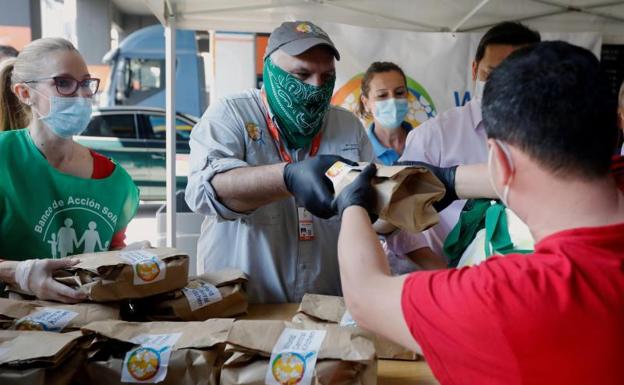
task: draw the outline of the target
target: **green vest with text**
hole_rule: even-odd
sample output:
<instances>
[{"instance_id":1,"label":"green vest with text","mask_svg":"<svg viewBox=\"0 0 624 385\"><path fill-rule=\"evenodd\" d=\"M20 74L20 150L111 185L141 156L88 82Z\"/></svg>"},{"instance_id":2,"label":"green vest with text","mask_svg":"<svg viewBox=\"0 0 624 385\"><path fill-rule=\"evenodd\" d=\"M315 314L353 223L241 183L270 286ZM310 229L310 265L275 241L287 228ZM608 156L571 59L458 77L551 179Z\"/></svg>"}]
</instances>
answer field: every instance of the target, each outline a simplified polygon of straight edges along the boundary
<instances>
[{"instance_id":1,"label":"green vest with text","mask_svg":"<svg viewBox=\"0 0 624 385\"><path fill-rule=\"evenodd\" d=\"M52 167L35 145L26 129L0 133L0 259L19 260L34 258L58 258L76 254L108 250L113 235L124 228L135 214L138 206L138 190L125 170L116 164L112 175L102 179L86 179L63 173Z\"/></svg>"}]
</instances>

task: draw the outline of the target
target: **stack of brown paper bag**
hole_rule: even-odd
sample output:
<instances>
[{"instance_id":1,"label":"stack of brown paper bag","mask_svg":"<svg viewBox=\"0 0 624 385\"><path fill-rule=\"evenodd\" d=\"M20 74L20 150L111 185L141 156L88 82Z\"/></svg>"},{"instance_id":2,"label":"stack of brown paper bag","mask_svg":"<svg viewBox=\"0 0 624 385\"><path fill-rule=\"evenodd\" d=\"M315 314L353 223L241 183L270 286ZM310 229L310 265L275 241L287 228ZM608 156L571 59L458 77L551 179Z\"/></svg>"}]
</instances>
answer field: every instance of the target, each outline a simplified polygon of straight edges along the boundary
<instances>
[{"instance_id":1,"label":"stack of brown paper bag","mask_svg":"<svg viewBox=\"0 0 624 385\"><path fill-rule=\"evenodd\" d=\"M184 288L167 293L155 296L133 301L137 318L152 321L201 321L211 318L228 318L246 313L248 307L247 296L245 292L246 276L242 271L234 269L228 269L219 271L207 273L189 279L188 283Z\"/></svg>"},{"instance_id":2,"label":"stack of brown paper bag","mask_svg":"<svg viewBox=\"0 0 624 385\"><path fill-rule=\"evenodd\" d=\"M0 329L52 331L69 331L76 330L94 321L119 319L120 314L119 307L114 304L80 303L76 304L66 304L48 301L28 301L0 298Z\"/></svg>"},{"instance_id":3,"label":"stack of brown paper bag","mask_svg":"<svg viewBox=\"0 0 624 385\"><path fill-rule=\"evenodd\" d=\"M188 274L188 256L178 250L162 247L127 251L122 250L78 255L72 257L80 260L79 264L65 269L58 272L54 277L59 281L86 293L91 301L100 302L116 301L135 298L141 298L180 289L187 284Z\"/></svg>"},{"instance_id":4,"label":"stack of brown paper bag","mask_svg":"<svg viewBox=\"0 0 624 385\"><path fill-rule=\"evenodd\" d=\"M0 385L70 385L81 368L86 357L83 347L85 343L84 338L80 332L56 333L37 331L23 332L11 330L0 330Z\"/></svg>"},{"instance_id":5,"label":"stack of brown paper bag","mask_svg":"<svg viewBox=\"0 0 624 385\"><path fill-rule=\"evenodd\" d=\"M280 321L255 321L246 320L235 322L227 340L226 354L231 354L223 367L221 374L221 385L265 384L265 382L278 367L277 357L271 362L272 353L283 332L288 329L307 331L318 329L324 331L325 336L315 358L315 366L306 368L306 364L296 365L292 362L286 362L286 370L308 370L311 377L311 384L328 385L373 385L377 382L375 351L373 343L363 331L357 328L348 328L335 325L316 325L312 327L303 324ZM289 383L304 383L299 378L293 377ZM295 353L291 357L298 357Z\"/></svg>"},{"instance_id":6,"label":"stack of brown paper bag","mask_svg":"<svg viewBox=\"0 0 624 385\"><path fill-rule=\"evenodd\" d=\"M108 385L128 382L159 383L165 385L217 385L223 358L223 350L227 336L233 323L233 319L213 319L203 322L158 322L136 323L120 321L105 321L92 323L82 329L84 335L95 335L95 340L90 349L90 355L78 383L86 385Z\"/></svg>"},{"instance_id":7,"label":"stack of brown paper bag","mask_svg":"<svg viewBox=\"0 0 624 385\"><path fill-rule=\"evenodd\" d=\"M348 314L345 316L347 310L343 297L312 294L305 294L303 298L297 313L293 318L293 322L299 322L313 324L324 324L329 323L355 326L355 324L350 322ZM420 356L406 348L380 336L375 336L375 346L378 357L382 359L413 360L419 360Z\"/></svg>"}]
</instances>

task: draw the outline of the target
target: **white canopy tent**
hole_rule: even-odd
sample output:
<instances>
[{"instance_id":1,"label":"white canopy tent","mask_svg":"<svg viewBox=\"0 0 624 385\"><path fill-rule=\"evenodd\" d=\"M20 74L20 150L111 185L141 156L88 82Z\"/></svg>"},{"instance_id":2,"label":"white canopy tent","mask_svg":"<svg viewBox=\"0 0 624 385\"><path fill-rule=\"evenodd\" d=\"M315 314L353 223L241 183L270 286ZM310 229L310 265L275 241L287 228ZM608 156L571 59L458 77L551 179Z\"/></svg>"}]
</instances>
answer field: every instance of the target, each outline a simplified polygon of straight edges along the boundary
<instances>
[{"instance_id":1,"label":"white canopy tent","mask_svg":"<svg viewBox=\"0 0 624 385\"><path fill-rule=\"evenodd\" d=\"M335 23L377 28L427 32L468 32L484 30L497 23L506 20L520 21L540 31L565 32L599 32L605 35L624 35L624 1L594 0L115 0L116 5L127 13L153 13L164 26L166 31L167 141L167 246L175 246L176 222L175 177L175 75L172 64L175 58L175 29L212 30L254 32L270 32L284 20L307 20L320 23Z\"/></svg>"},{"instance_id":2,"label":"white canopy tent","mask_svg":"<svg viewBox=\"0 0 624 385\"><path fill-rule=\"evenodd\" d=\"M624 1L602 0L129 0L117 0L118 6L130 12L145 12L145 6L166 26L168 9L175 14L176 26L183 29L261 32L269 32L284 20L309 20L315 22L332 22L369 27L429 32L467 32L485 29L503 20L515 20L522 21L542 31L569 32L575 31L579 32L594 31L606 33L624 33Z\"/></svg>"}]
</instances>

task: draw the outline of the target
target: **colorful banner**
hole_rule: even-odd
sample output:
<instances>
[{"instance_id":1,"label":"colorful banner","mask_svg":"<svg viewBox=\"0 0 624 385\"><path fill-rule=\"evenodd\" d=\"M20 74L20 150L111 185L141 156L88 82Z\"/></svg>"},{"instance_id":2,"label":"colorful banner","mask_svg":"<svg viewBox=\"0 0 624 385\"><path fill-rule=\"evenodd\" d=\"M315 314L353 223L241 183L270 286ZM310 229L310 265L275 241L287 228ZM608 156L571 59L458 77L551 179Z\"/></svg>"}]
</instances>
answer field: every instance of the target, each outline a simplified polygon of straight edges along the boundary
<instances>
[{"instance_id":1,"label":"colorful banner","mask_svg":"<svg viewBox=\"0 0 624 385\"><path fill-rule=\"evenodd\" d=\"M480 39L484 33L427 33L367 28L335 24L321 24L322 28L327 32L340 52L341 60L337 62L337 80L332 103L354 111L360 97L360 87L362 76L371 62L378 61L390 61L399 65L407 75L408 81L410 108L407 119L415 126L427 119L453 107L460 106L471 99L474 86L471 75L471 65ZM599 58L602 39L600 33L542 33L542 40L563 40L589 49Z\"/></svg>"}]
</instances>

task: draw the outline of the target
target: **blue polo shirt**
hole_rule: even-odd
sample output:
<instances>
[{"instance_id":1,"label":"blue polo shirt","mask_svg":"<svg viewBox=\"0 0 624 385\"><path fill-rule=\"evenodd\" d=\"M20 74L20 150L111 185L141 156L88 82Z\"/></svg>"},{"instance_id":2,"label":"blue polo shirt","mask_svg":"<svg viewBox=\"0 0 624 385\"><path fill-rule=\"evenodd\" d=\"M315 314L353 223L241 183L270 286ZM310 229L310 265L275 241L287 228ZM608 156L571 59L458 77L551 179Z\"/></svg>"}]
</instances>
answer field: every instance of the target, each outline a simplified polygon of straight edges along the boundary
<instances>
[{"instance_id":1,"label":"blue polo shirt","mask_svg":"<svg viewBox=\"0 0 624 385\"><path fill-rule=\"evenodd\" d=\"M393 164L399 159L401 155L397 151L392 148L387 147L382 144L376 136L374 132L374 122L368 127L367 134L372 146L373 152L376 158L376 161L388 166ZM405 121L400 125L405 131L407 133L413 129L412 125Z\"/></svg>"}]
</instances>

